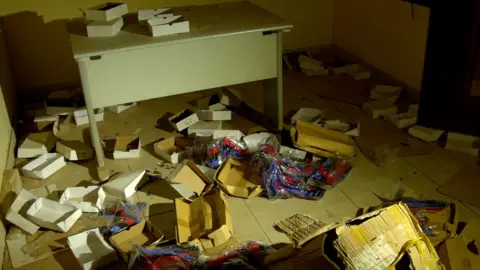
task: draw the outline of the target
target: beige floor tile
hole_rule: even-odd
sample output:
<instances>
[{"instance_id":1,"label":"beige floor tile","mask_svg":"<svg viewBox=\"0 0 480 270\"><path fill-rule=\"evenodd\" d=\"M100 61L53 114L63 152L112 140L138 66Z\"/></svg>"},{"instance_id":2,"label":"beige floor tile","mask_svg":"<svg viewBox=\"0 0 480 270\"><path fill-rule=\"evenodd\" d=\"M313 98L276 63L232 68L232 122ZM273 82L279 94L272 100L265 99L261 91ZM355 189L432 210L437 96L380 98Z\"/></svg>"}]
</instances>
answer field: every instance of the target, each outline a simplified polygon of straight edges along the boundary
<instances>
[{"instance_id":1,"label":"beige floor tile","mask_svg":"<svg viewBox=\"0 0 480 270\"><path fill-rule=\"evenodd\" d=\"M237 237L242 241L258 241L264 243L272 243L268 237L264 231L262 227L256 219L251 211L246 204L245 199L229 197L228 200L229 209L232 219L234 234Z\"/></svg>"}]
</instances>

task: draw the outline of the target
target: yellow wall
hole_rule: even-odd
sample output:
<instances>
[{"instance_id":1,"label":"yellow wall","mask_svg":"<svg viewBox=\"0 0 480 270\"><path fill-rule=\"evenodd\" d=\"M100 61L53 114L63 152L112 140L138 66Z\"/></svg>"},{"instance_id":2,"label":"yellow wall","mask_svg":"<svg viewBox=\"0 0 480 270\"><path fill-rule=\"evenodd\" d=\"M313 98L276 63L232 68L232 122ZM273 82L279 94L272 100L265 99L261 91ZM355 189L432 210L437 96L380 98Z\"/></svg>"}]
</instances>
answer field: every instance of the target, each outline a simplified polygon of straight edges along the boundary
<instances>
[{"instance_id":1,"label":"yellow wall","mask_svg":"<svg viewBox=\"0 0 480 270\"><path fill-rule=\"evenodd\" d=\"M72 59L64 20L81 16L81 10L104 2L107 0L67 0L63 1L53 0L24 0L20 1L0 1L0 16L4 16L6 32L13 64L13 71L18 88L32 88L57 84L70 84L79 82L77 67ZM294 49L326 44L330 44L332 40L332 29L334 0L253 0L251 1L293 23L295 29L285 35L285 49ZM232 0L125 0L131 12L139 9L207 4L234 1Z\"/></svg>"},{"instance_id":2,"label":"yellow wall","mask_svg":"<svg viewBox=\"0 0 480 270\"><path fill-rule=\"evenodd\" d=\"M336 0L334 9L333 42L341 48L359 57L366 62L387 73L416 89L421 89L421 83L423 72L423 65L428 27L429 9L418 5L414 5L414 16L412 20L412 5L406 2L395 0Z\"/></svg>"}]
</instances>

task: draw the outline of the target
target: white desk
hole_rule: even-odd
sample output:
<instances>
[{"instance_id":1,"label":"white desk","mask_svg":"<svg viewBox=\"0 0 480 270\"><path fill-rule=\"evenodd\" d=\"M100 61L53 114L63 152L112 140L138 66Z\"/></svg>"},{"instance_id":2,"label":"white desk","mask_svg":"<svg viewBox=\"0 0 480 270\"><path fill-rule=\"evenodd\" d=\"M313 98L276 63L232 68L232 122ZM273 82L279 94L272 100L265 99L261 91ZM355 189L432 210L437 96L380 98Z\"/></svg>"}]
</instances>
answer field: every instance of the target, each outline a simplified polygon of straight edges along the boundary
<instances>
[{"instance_id":1,"label":"white desk","mask_svg":"<svg viewBox=\"0 0 480 270\"><path fill-rule=\"evenodd\" d=\"M90 127L101 179L109 178L100 172L105 170L104 155L93 111L97 108L191 92L265 79L265 114L280 131L282 127L283 88L282 83L282 32L289 30L292 26L276 16L249 2L234 2L214 5L174 8L173 13L181 15L190 22L191 32L161 37L151 37L147 28L139 25L126 25L117 36L109 38L89 38L80 34L70 34L70 38L74 57L79 66L84 96L90 122Z\"/></svg>"}]
</instances>

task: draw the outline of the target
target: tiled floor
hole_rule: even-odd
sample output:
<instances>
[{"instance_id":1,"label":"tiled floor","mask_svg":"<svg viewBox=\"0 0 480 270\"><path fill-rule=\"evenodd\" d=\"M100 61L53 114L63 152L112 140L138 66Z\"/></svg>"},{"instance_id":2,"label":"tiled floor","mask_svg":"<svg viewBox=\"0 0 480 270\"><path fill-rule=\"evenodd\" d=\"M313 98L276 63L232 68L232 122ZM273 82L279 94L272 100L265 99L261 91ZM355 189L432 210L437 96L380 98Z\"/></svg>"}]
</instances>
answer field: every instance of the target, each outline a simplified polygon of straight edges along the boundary
<instances>
[{"instance_id":1,"label":"tiled floor","mask_svg":"<svg viewBox=\"0 0 480 270\"><path fill-rule=\"evenodd\" d=\"M435 190L463 165L475 162L475 158L447 151L435 146L429 155L398 157L394 161L383 167L377 167L367 160L357 147L357 155L353 160L353 169L347 179L332 190L327 192L321 200L313 201L294 199L271 201L260 197L247 200L232 198L228 199L234 226L234 234L242 240L255 240L268 243L284 242L289 241L285 235L276 231L273 226L274 222L296 213L306 213L326 222L338 222L355 216L359 208L377 205L381 203L380 197L390 199L397 193L399 189L404 189L404 195L424 199L437 199L453 201ZM169 130L155 128L158 119L165 113L178 111L189 106L188 101L205 94L202 92L141 102L139 106L119 115L106 111L105 121L99 124L101 136L105 138L121 135L139 134L144 146L139 159L117 161L110 159L106 160L108 167L114 171L125 171L144 168L167 174L169 170L158 164L164 164L153 154L152 143L170 134ZM307 84L302 82L302 75L286 73L285 77L284 108L285 112L302 107L314 107L324 110L327 117L334 118L347 119L336 102L318 97L315 93L315 86L310 79ZM167 233L174 234L173 196L168 192L169 185L156 184L145 187L136 194L138 200L149 202L148 214L152 220L161 225ZM90 161L75 163L69 162L67 166L47 180L41 181L25 179L26 187L31 188L49 184L56 184L60 189L70 186L74 186L84 181L95 182L95 162ZM263 100L258 84L237 87L248 104L260 111ZM480 210L467 205L460 204L460 220L467 221L480 215ZM229 124L246 132L254 123L236 116ZM88 139L87 126L72 131L66 139Z\"/></svg>"}]
</instances>

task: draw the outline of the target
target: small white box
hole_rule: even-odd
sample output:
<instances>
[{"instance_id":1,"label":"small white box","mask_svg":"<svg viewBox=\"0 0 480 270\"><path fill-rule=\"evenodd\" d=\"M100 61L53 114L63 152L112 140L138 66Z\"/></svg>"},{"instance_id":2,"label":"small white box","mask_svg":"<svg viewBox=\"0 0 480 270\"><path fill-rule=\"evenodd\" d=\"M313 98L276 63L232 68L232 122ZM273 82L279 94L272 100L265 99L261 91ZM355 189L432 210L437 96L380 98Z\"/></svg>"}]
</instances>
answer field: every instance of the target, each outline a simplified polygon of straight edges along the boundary
<instances>
[{"instance_id":1,"label":"small white box","mask_svg":"<svg viewBox=\"0 0 480 270\"><path fill-rule=\"evenodd\" d=\"M180 19L183 15L171 16L163 16L161 15L147 21L149 29L153 37L160 36L164 36L168 35L181 33L185 33L190 31L190 25L188 21L174 22Z\"/></svg>"},{"instance_id":2,"label":"small white box","mask_svg":"<svg viewBox=\"0 0 480 270\"><path fill-rule=\"evenodd\" d=\"M160 9L156 9L140 10L137 12L138 20L139 22L151 19L157 16L165 16L170 15L168 16L173 16L173 14L161 14L170 10L170 8L162 8Z\"/></svg>"},{"instance_id":3,"label":"small white box","mask_svg":"<svg viewBox=\"0 0 480 270\"><path fill-rule=\"evenodd\" d=\"M39 133L35 133L29 134L25 140L21 144L18 148L17 153L17 158L30 158L37 157L41 155L49 152L54 147L57 140L56 136L51 132L43 132Z\"/></svg>"},{"instance_id":4,"label":"small white box","mask_svg":"<svg viewBox=\"0 0 480 270\"><path fill-rule=\"evenodd\" d=\"M109 181L101 187L105 190L106 194L107 193L111 195L123 198L128 198L132 196L136 191L137 186L142 184L148 180L145 170L140 170L136 171L121 173L116 175Z\"/></svg>"},{"instance_id":5,"label":"small white box","mask_svg":"<svg viewBox=\"0 0 480 270\"><path fill-rule=\"evenodd\" d=\"M206 137L213 136L214 131L222 129L222 121L207 121L209 122L204 121L200 121L195 124L189 127L187 132L189 136Z\"/></svg>"},{"instance_id":6,"label":"small white box","mask_svg":"<svg viewBox=\"0 0 480 270\"><path fill-rule=\"evenodd\" d=\"M46 153L32 161L23 167L22 171L25 176L37 179L45 179L53 174L66 165L65 160L63 156L57 153Z\"/></svg>"},{"instance_id":7,"label":"small white box","mask_svg":"<svg viewBox=\"0 0 480 270\"><path fill-rule=\"evenodd\" d=\"M88 37L112 37L117 35L121 30L124 24L123 18L119 17L121 18L117 18L110 21L94 21L88 22L86 27L87 29L87 33Z\"/></svg>"},{"instance_id":8,"label":"small white box","mask_svg":"<svg viewBox=\"0 0 480 270\"><path fill-rule=\"evenodd\" d=\"M93 158L93 149L87 145L80 141L58 141L56 145L56 152L62 154L66 159L71 161L84 160L88 160Z\"/></svg>"},{"instance_id":9,"label":"small white box","mask_svg":"<svg viewBox=\"0 0 480 270\"><path fill-rule=\"evenodd\" d=\"M84 270L99 269L118 260L115 250L105 241L98 228L96 228L68 237L68 244L78 262Z\"/></svg>"},{"instance_id":10,"label":"small white box","mask_svg":"<svg viewBox=\"0 0 480 270\"><path fill-rule=\"evenodd\" d=\"M189 146L193 146L193 138L183 137L170 137L161 140L154 144L154 150L156 154L165 160L173 164L176 164L190 157L193 152L186 149Z\"/></svg>"},{"instance_id":11,"label":"small white box","mask_svg":"<svg viewBox=\"0 0 480 270\"><path fill-rule=\"evenodd\" d=\"M402 87L398 86L381 85L377 85L372 89L370 93L370 98L376 100L383 101L387 101L391 103L395 103L396 101L400 96L403 89Z\"/></svg>"},{"instance_id":12,"label":"small white box","mask_svg":"<svg viewBox=\"0 0 480 270\"><path fill-rule=\"evenodd\" d=\"M197 115L197 114L192 111L187 109L172 116L169 119L170 124L179 132L180 132L189 127L200 121Z\"/></svg>"},{"instance_id":13,"label":"small white box","mask_svg":"<svg viewBox=\"0 0 480 270\"><path fill-rule=\"evenodd\" d=\"M384 118L385 120L400 129L406 128L415 125L417 121L417 115L409 112L405 113L392 115L386 115Z\"/></svg>"},{"instance_id":14,"label":"small white box","mask_svg":"<svg viewBox=\"0 0 480 270\"><path fill-rule=\"evenodd\" d=\"M242 131L236 130L214 130L213 133L213 139L218 139L222 138L227 137L237 140L240 140L246 135L241 132Z\"/></svg>"},{"instance_id":15,"label":"small white box","mask_svg":"<svg viewBox=\"0 0 480 270\"><path fill-rule=\"evenodd\" d=\"M38 197L26 190L22 189L17 196L15 200L10 207L5 217L8 221L30 234L34 234L38 231L39 227L24 216L19 212L25 209L29 204L38 199Z\"/></svg>"},{"instance_id":16,"label":"small white box","mask_svg":"<svg viewBox=\"0 0 480 270\"><path fill-rule=\"evenodd\" d=\"M57 231L63 232L67 232L75 223L79 219L82 214L82 211L70 205L64 204L54 201L43 198L38 198L30 207L27 211L27 215L28 219L41 227Z\"/></svg>"},{"instance_id":17,"label":"small white box","mask_svg":"<svg viewBox=\"0 0 480 270\"><path fill-rule=\"evenodd\" d=\"M139 158L140 156L141 141L139 137L137 136L118 136L116 140L114 148L113 157L115 159L122 159Z\"/></svg>"},{"instance_id":18,"label":"small white box","mask_svg":"<svg viewBox=\"0 0 480 270\"><path fill-rule=\"evenodd\" d=\"M394 105L388 102L384 101L371 101L373 102L368 102L363 104L362 106L362 110L369 116L373 119L376 119L382 116L392 115L397 113L397 107Z\"/></svg>"},{"instance_id":19,"label":"small white box","mask_svg":"<svg viewBox=\"0 0 480 270\"><path fill-rule=\"evenodd\" d=\"M219 111L223 111L226 110L227 107L224 104L220 103L214 103L216 104L209 105L209 110Z\"/></svg>"},{"instance_id":20,"label":"small white box","mask_svg":"<svg viewBox=\"0 0 480 270\"><path fill-rule=\"evenodd\" d=\"M102 4L85 10L85 20L102 21L110 21L114 19L119 18L128 13L128 9L127 4L123 3L113 3L107 2L109 3Z\"/></svg>"},{"instance_id":21,"label":"small white box","mask_svg":"<svg viewBox=\"0 0 480 270\"><path fill-rule=\"evenodd\" d=\"M86 108L81 108L83 109L78 109L74 111L73 115L77 126L83 125L85 124L89 124L89 120L88 115ZM94 110L95 118L96 122L100 122L104 120L104 109L100 108L101 109L96 109Z\"/></svg>"},{"instance_id":22,"label":"small white box","mask_svg":"<svg viewBox=\"0 0 480 270\"><path fill-rule=\"evenodd\" d=\"M138 105L137 101L132 103L128 103L114 106L107 107L107 109L113 112L119 114L117 113L122 113L122 112L127 110Z\"/></svg>"},{"instance_id":23,"label":"small white box","mask_svg":"<svg viewBox=\"0 0 480 270\"><path fill-rule=\"evenodd\" d=\"M106 195L102 188L97 186L89 186L85 187L75 187L67 188L62 195L59 201L62 204L68 204L75 207L79 209L85 213L94 213L98 212L103 208L103 204L105 200Z\"/></svg>"},{"instance_id":24,"label":"small white box","mask_svg":"<svg viewBox=\"0 0 480 270\"><path fill-rule=\"evenodd\" d=\"M207 110L197 110L196 113L200 121L207 121L226 120L230 120L232 119L232 115L231 111L225 111Z\"/></svg>"}]
</instances>

